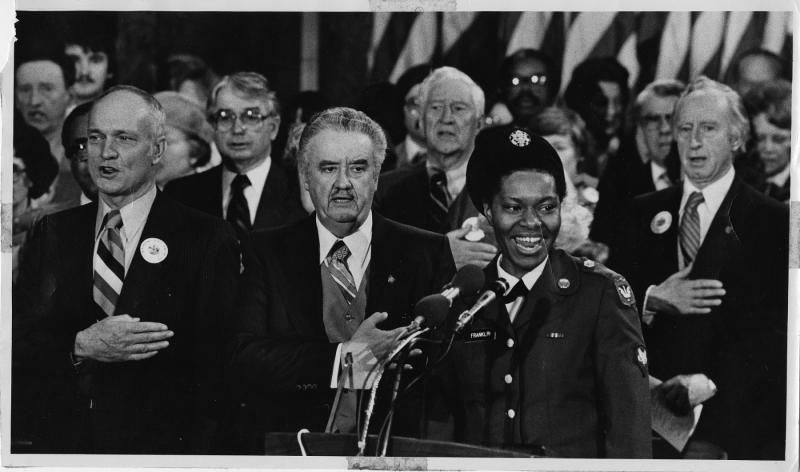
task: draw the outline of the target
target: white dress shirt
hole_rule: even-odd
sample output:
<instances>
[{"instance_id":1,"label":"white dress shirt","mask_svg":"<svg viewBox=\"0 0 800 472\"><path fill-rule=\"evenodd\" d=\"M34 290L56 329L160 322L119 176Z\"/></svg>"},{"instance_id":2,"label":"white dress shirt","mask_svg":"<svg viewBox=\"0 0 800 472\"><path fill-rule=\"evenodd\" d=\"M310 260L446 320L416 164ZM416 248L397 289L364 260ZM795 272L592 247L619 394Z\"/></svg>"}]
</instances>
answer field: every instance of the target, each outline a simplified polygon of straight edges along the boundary
<instances>
[{"instance_id":1,"label":"white dress shirt","mask_svg":"<svg viewBox=\"0 0 800 472\"><path fill-rule=\"evenodd\" d=\"M712 222L724 199L727 194L734 179L735 172L732 166L728 172L716 181L708 185L701 190L685 178L683 182L683 192L680 205L679 216L679 221L682 221L686 204L690 194L696 191L701 191L705 200L697 206L700 223L700 243L698 247L702 246L703 242ZM680 241L678 241L677 251L679 260L679 268L685 267L682 252L680 249Z\"/></svg>"},{"instance_id":2,"label":"white dress shirt","mask_svg":"<svg viewBox=\"0 0 800 472\"><path fill-rule=\"evenodd\" d=\"M783 187L786 183L790 176L790 172L791 170L788 164L783 170L767 178L767 182L773 183L778 187Z\"/></svg>"},{"instance_id":3,"label":"white dress shirt","mask_svg":"<svg viewBox=\"0 0 800 472\"><path fill-rule=\"evenodd\" d=\"M522 281L529 292L542 274L549 257L545 257L545 259L536 267L522 276ZM511 292L520 279L506 272L501 266L502 254L497 261L497 267L498 277L507 281L509 285L508 290L502 295L506 296ZM513 322L518 312L524 301L524 297L518 297L514 300L505 304L511 322Z\"/></svg>"},{"instance_id":4,"label":"white dress shirt","mask_svg":"<svg viewBox=\"0 0 800 472\"><path fill-rule=\"evenodd\" d=\"M251 185L247 186L243 192L248 205L251 226L254 223L258 207L265 184L268 175L271 167L271 158L269 155L264 161L245 173L249 180ZM222 212L223 218L227 218L227 210L231 197L231 184L237 173L230 170L223 166L222 185Z\"/></svg>"},{"instance_id":5,"label":"white dress shirt","mask_svg":"<svg viewBox=\"0 0 800 472\"><path fill-rule=\"evenodd\" d=\"M122 220L122 225L120 233L125 254L125 262L124 266L126 275L136 251L146 221L157 193L155 184L144 195L120 208L120 213ZM96 218L94 248L94 253L96 253L100 235L101 226L106 213L110 212L111 208L99 197L98 213Z\"/></svg>"},{"instance_id":6,"label":"white dress shirt","mask_svg":"<svg viewBox=\"0 0 800 472\"><path fill-rule=\"evenodd\" d=\"M670 183L666 168L662 166L651 160L650 163L651 177L655 187L655 190L662 190L669 187L672 184Z\"/></svg>"}]
</instances>

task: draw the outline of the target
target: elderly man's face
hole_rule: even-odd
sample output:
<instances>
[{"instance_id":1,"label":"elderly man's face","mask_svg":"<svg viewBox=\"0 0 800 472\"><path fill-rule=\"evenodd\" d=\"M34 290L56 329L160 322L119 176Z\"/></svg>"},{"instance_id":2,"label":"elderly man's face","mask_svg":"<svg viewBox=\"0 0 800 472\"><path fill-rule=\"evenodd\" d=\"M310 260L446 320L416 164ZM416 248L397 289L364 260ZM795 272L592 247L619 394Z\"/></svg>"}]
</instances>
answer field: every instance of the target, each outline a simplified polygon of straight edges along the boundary
<instances>
[{"instance_id":1,"label":"elderly man's face","mask_svg":"<svg viewBox=\"0 0 800 472\"><path fill-rule=\"evenodd\" d=\"M377 185L378 171L374 161L374 145L368 136L362 133L326 129L315 135L308 143L307 160L307 168L303 176L303 185L309 193L318 217L325 227L338 237L342 238L354 232L366 219L369 213Z\"/></svg>"},{"instance_id":2,"label":"elderly man's face","mask_svg":"<svg viewBox=\"0 0 800 472\"><path fill-rule=\"evenodd\" d=\"M766 114L762 113L752 119L754 133L756 138L758 155L764 167L764 171L767 176L772 176L784 170L789 163L790 159L791 136L790 129L786 129L780 128L769 122Z\"/></svg>"},{"instance_id":3,"label":"elderly man's face","mask_svg":"<svg viewBox=\"0 0 800 472\"><path fill-rule=\"evenodd\" d=\"M474 146L474 140L480 128L480 113L476 108L473 100L470 86L462 81L455 79L447 79L435 83L431 88L423 109L423 125L425 133L428 151L434 160L439 159L443 161L452 160L453 164L458 163L469 156ZM449 164L443 162L439 164Z\"/></svg>"},{"instance_id":4,"label":"elderly man's face","mask_svg":"<svg viewBox=\"0 0 800 472\"><path fill-rule=\"evenodd\" d=\"M533 269L543 261L558 234L561 222L560 209L560 200L557 193L555 178L551 174L535 170L520 170L502 178L499 192L493 198L491 205L485 207L486 217L493 226L499 248L502 254L501 267L515 277L520 277Z\"/></svg>"},{"instance_id":5,"label":"elderly man's face","mask_svg":"<svg viewBox=\"0 0 800 472\"><path fill-rule=\"evenodd\" d=\"M218 120L215 126L215 141L221 155L231 161L240 172L246 172L259 164L271 154L271 145L277 134L280 121L278 116L268 116L267 100L246 97L227 85L218 91L215 104L216 113L225 112L230 116L235 118L232 124L225 124ZM242 117L246 115L259 118L250 123L244 123Z\"/></svg>"},{"instance_id":6,"label":"elderly man's face","mask_svg":"<svg viewBox=\"0 0 800 472\"><path fill-rule=\"evenodd\" d=\"M663 167L673 141L672 126L672 116L677 98L673 96L665 97L650 95L642 104L639 120L639 127L644 137L645 146L649 157L655 162Z\"/></svg>"},{"instance_id":7,"label":"elderly man's face","mask_svg":"<svg viewBox=\"0 0 800 472\"><path fill-rule=\"evenodd\" d=\"M732 133L731 113L724 98L720 93L709 91L696 91L685 97L675 124L676 140L684 174L697 188L702 188L719 179L731 168L735 151L741 144L741 139Z\"/></svg>"},{"instance_id":8,"label":"elderly man's face","mask_svg":"<svg viewBox=\"0 0 800 472\"><path fill-rule=\"evenodd\" d=\"M515 62L508 77L503 78L504 83L502 87L504 101L514 118L514 122L522 126L527 126L528 121L536 115L543 108L548 105L548 95L549 79L546 65L542 61L532 58L525 58Z\"/></svg>"},{"instance_id":9,"label":"elderly man's face","mask_svg":"<svg viewBox=\"0 0 800 472\"><path fill-rule=\"evenodd\" d=\"M21 64L16 70L15 96L16 106L21 113L25 122L37 130L45 136L58 131L66 115L66 111L71 99L69 92L66 87L65 80L61 67L54 62L47 60L38 60Z\"/></svg>"},{"instance_id":10,"label":"elderly man's face","mask_svg":"<svg viewBox=\"0 0 800 472\"><path fill-rule=\"evenodd\" d=\"M72 174L83 192L88 198L96 199L97 193L97 187L91 177L88 162L88 131L89 113L73 119L71 127L67 131L67 141L65 144L65 155L69 160Z\"/></svg>"},{"instance_id":11,"label":"elderly man's face","mask_svg":"<svg viewBox=\"0 0 800 472\"><path fill-rule=\"evenodd\" d=\"M165 136L155 136L150 109L142 98L130 92L124 91L117 91L106 96L95 103L89 116L88 147L89 171L98 188L100 197L112 208L119 208L143 195L155 184L156 166L160 160L165 148Z\"/></svg>"},{"instance_id":12,"label":"elderly man's face","mask_svg":"<svg viewBox=\"0 0 800 472\"><path fill-rule=\"evenodd\" d=\"M78 99L83 101L90 100L99 95L104 89L106 80L109 78L109 64L108 55L104 52L87 50L78 45L73 44L65 46L65 54L73 60L75 64L76 79L72 87L72 92Z\"/></svg>"}]
</instances>

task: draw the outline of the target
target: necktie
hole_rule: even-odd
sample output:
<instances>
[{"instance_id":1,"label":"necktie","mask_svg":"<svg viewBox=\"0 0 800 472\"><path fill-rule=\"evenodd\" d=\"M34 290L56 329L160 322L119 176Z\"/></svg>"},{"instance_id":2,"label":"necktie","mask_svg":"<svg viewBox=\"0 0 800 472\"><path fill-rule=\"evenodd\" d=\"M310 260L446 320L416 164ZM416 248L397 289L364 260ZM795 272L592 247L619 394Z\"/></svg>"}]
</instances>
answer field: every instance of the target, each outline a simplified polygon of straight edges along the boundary
<instances>
[{"instance_id":1,"label":"necktie","mask_svg":"<svg viewBox=\"0 0 800 472\"><path fill-rule=\"evenodd\" d=\"M521 278L508 293L503 296L503 302L505 306L513 302L512 306L508 308L509 318L512 322L519 311L524 302L525 298L528 294L528 290Z\"/></svg>"},{"instance_id":2,"label":"necktie","mask_svg":"<svg viewBox=\"0 0 800 472\"><path fill-rule=\"evenodd\" d=\"M434 206L435 214L443 221L446 216L450 202L449 194L447 188L447 178L445 172L439 169L433 169L430 178L429 193Z\"/></svg>"},{"instance_id":3,"label":"necktie","mask_svg":"<svg viewBox=\"0 0 800 472\"><path fill-rule=\"evenodd\" d=\"M234 226L239 239L251 229L250 213L247 201L244 195L244 189L252 184L246 175L238 173L231 183L231 198L228 206L226 220Z\"/></svg>"},{"instance_id":4,"label":"necktie","mask_svg":"<svg viewBox=\"0 0 800 472\"><path fill-rule=\"evenodd\" d=\"M112 210L105 215L102 226L96 252L93 259L94 272L93 277L93 299L101 308L107 316L113 315L117 301L121 292L125 273L125 254L120 232L123 223L119 210Z\"/></svg>"},{"instance_id":5,"label":"necktie","mask_svg":"<svg viewBox=\"0 0 800 472\"><path fill-rule=\"evenodd\" d=\"M355 299L357 290L352 274L349 269L346 262L351 253L346 244L341 240L337 240L331 249L326 259L331 275L336 283L338 284L345 299L349 304Z\"/></svg>"},{"instance_id":6,"label":"necktie","mask_svg":"<svg viewBox=\"0 0 800 472\"><path fill-rule=\"evenodd\" d=\"M685 264L690 264L695 258L701 241L700 232L700 222L697 207L705 201L702 193L696 191L690 195L685 205L683 217L680 227L680 244L684 259Z\"/></svg>"}]
</instances>

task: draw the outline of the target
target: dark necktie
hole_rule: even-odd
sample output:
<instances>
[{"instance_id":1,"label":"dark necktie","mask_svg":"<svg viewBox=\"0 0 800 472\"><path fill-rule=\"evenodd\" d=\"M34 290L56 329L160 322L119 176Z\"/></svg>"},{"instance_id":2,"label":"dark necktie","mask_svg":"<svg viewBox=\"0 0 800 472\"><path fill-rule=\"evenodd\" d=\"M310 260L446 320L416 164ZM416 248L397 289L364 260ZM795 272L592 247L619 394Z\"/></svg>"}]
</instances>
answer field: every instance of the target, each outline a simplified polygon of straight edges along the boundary
<instances>
[{"instance_id":1,"label":"dark necktie","mask_svg":"<svg viewBox=\"0 0 800 472\"><path fill-rule=\"evenodd\" d=\"M434 213L439 221L443 221L446 217L450 202L450 198L447 188L447 178L445 172L439 169L431 169L429 192L434 209Z\"/></svg>"},{"instance_id":2,"label":"dark necktie","mask_svg":"<svg viewBox=\"0 0 800 472\"><path fill-rule=\"evenodd\" d=\"M507 294L503 295L503 303L506 304L514 302L518 298L527 296L528 290L521 278Z\"/></svg>"},{"instance_id":3,"label":"dark necktie","mask_svg":"<svg viewBox=\"0 0 800 472\"><path fill-rule=\"evenodd\" d=\"M234 226L239 239L251 229L250 213L248 204L244 194L244 189L252 184L246 175L242 174L237 174L231 184L231 198L228 206L226 220Z\"/></svg>"},{"instance_id":4,"label":"dark necktie","mask_svg":"<svg viewBox=\"0 0 800 472\"><path fill-rule=\"evenodd\" d=\"M350 250L342 240L337 240L329 252L326 258L331 276L340 288L343 295L348 304L352 303L356 296L357 289L355 285L354 278L347 265L347 260L351 254Z\"/></svg>"},{"instance_id":5,"label":"dark necktie","mask_svg":"<svg viewBox=\"0 0 800 472\"><path fill-rule=\"evenodd\" d=\"M125 273L125 253L120 231L123 224L119 210L113 210L104 215L101 232L93 262L93 299L101 308L107 316L113 315L117 301L121 292Z\"/></svg>"},{"instance_id":6,"label":"dark necktie","mask_svg":"<svg viewBox=\"0 0 800 472\"><path fill-rule=\"evenodd\" d=\"M697 207L705 201L702 193L696 191L690 195L685 205L683 217L680 226L680 244L684 259L684 263L687 265L694 261L701 242L700 223Z\"/></svg>"}]
</instances>

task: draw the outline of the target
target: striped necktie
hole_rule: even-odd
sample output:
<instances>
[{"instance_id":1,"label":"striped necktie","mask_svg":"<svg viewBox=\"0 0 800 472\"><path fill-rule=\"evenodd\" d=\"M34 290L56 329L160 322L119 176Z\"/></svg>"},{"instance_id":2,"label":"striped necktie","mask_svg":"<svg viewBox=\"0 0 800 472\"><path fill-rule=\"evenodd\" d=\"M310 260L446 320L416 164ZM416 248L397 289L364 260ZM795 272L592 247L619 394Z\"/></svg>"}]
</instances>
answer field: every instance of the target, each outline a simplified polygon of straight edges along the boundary
<instances>
[{"instance_id":1,"label":"striped necktie","mask_svg":"<svg viewBox=\"0 0 800 472\"><path fill-rule=\"evenodd\" d=\"M231 198L227 209L226 220L233 225L239 239L250 231L251 226L249 206L244 194L244 189L252 184L249 179L245 174L237 174L231 183Z\"/></svg>"},{"instance_id":2,"label":"striped necktie","mask_svg":"<svg viewBox=\"0 0 800 472\"><path fill-rule=\"evenodd\" d=\"M123 223L119 210L111 210L104 217L96 252L93 259L94 272L93 277L93 299L101 308L107 316L113 315L122 287L125 274L125 254L120 232Z\"/></svg>"},{"instance_id":3,"label":"striped necktie","mask_svg":"<svg viewBox=\"0 0 800 472\"><path fill-rule=\"evenodd\" d=\"M704 198L701 192L696 191L691 193L685 205L683 217L680 226L680 244L684 259L685 264L687 265L693 262L695 258L701 242L700 223L697 207L704 202Z\"/></svg>"},{"instance_id":4,"label":"striped necktie","mask_svg":"<svg viewBox=\"0 0 800 472\"><path fill-rule=\"evenodd\" d=\"M331 249L326 259L327 264L331 275L335 282L338 284L343 295L348 304L352 303L356 296L357 289L352 274L349 269L346 262L351 253L346 244L341 240L337 240Z\"/></svg>"},{"instance_id":5,"label":"striped necktie","mask_svg":"<svg viewBox=\"0 0 800 472\"><path fill-rule=\"evenodd\" d=\"M429 193L431 200L433 203L434 214L439 221L444 221L447 215L448 209L450 202L450 197L447 188L447 178L445 172L439 169L431 169L429 188Z\"/></svg>"}]
</instances>

